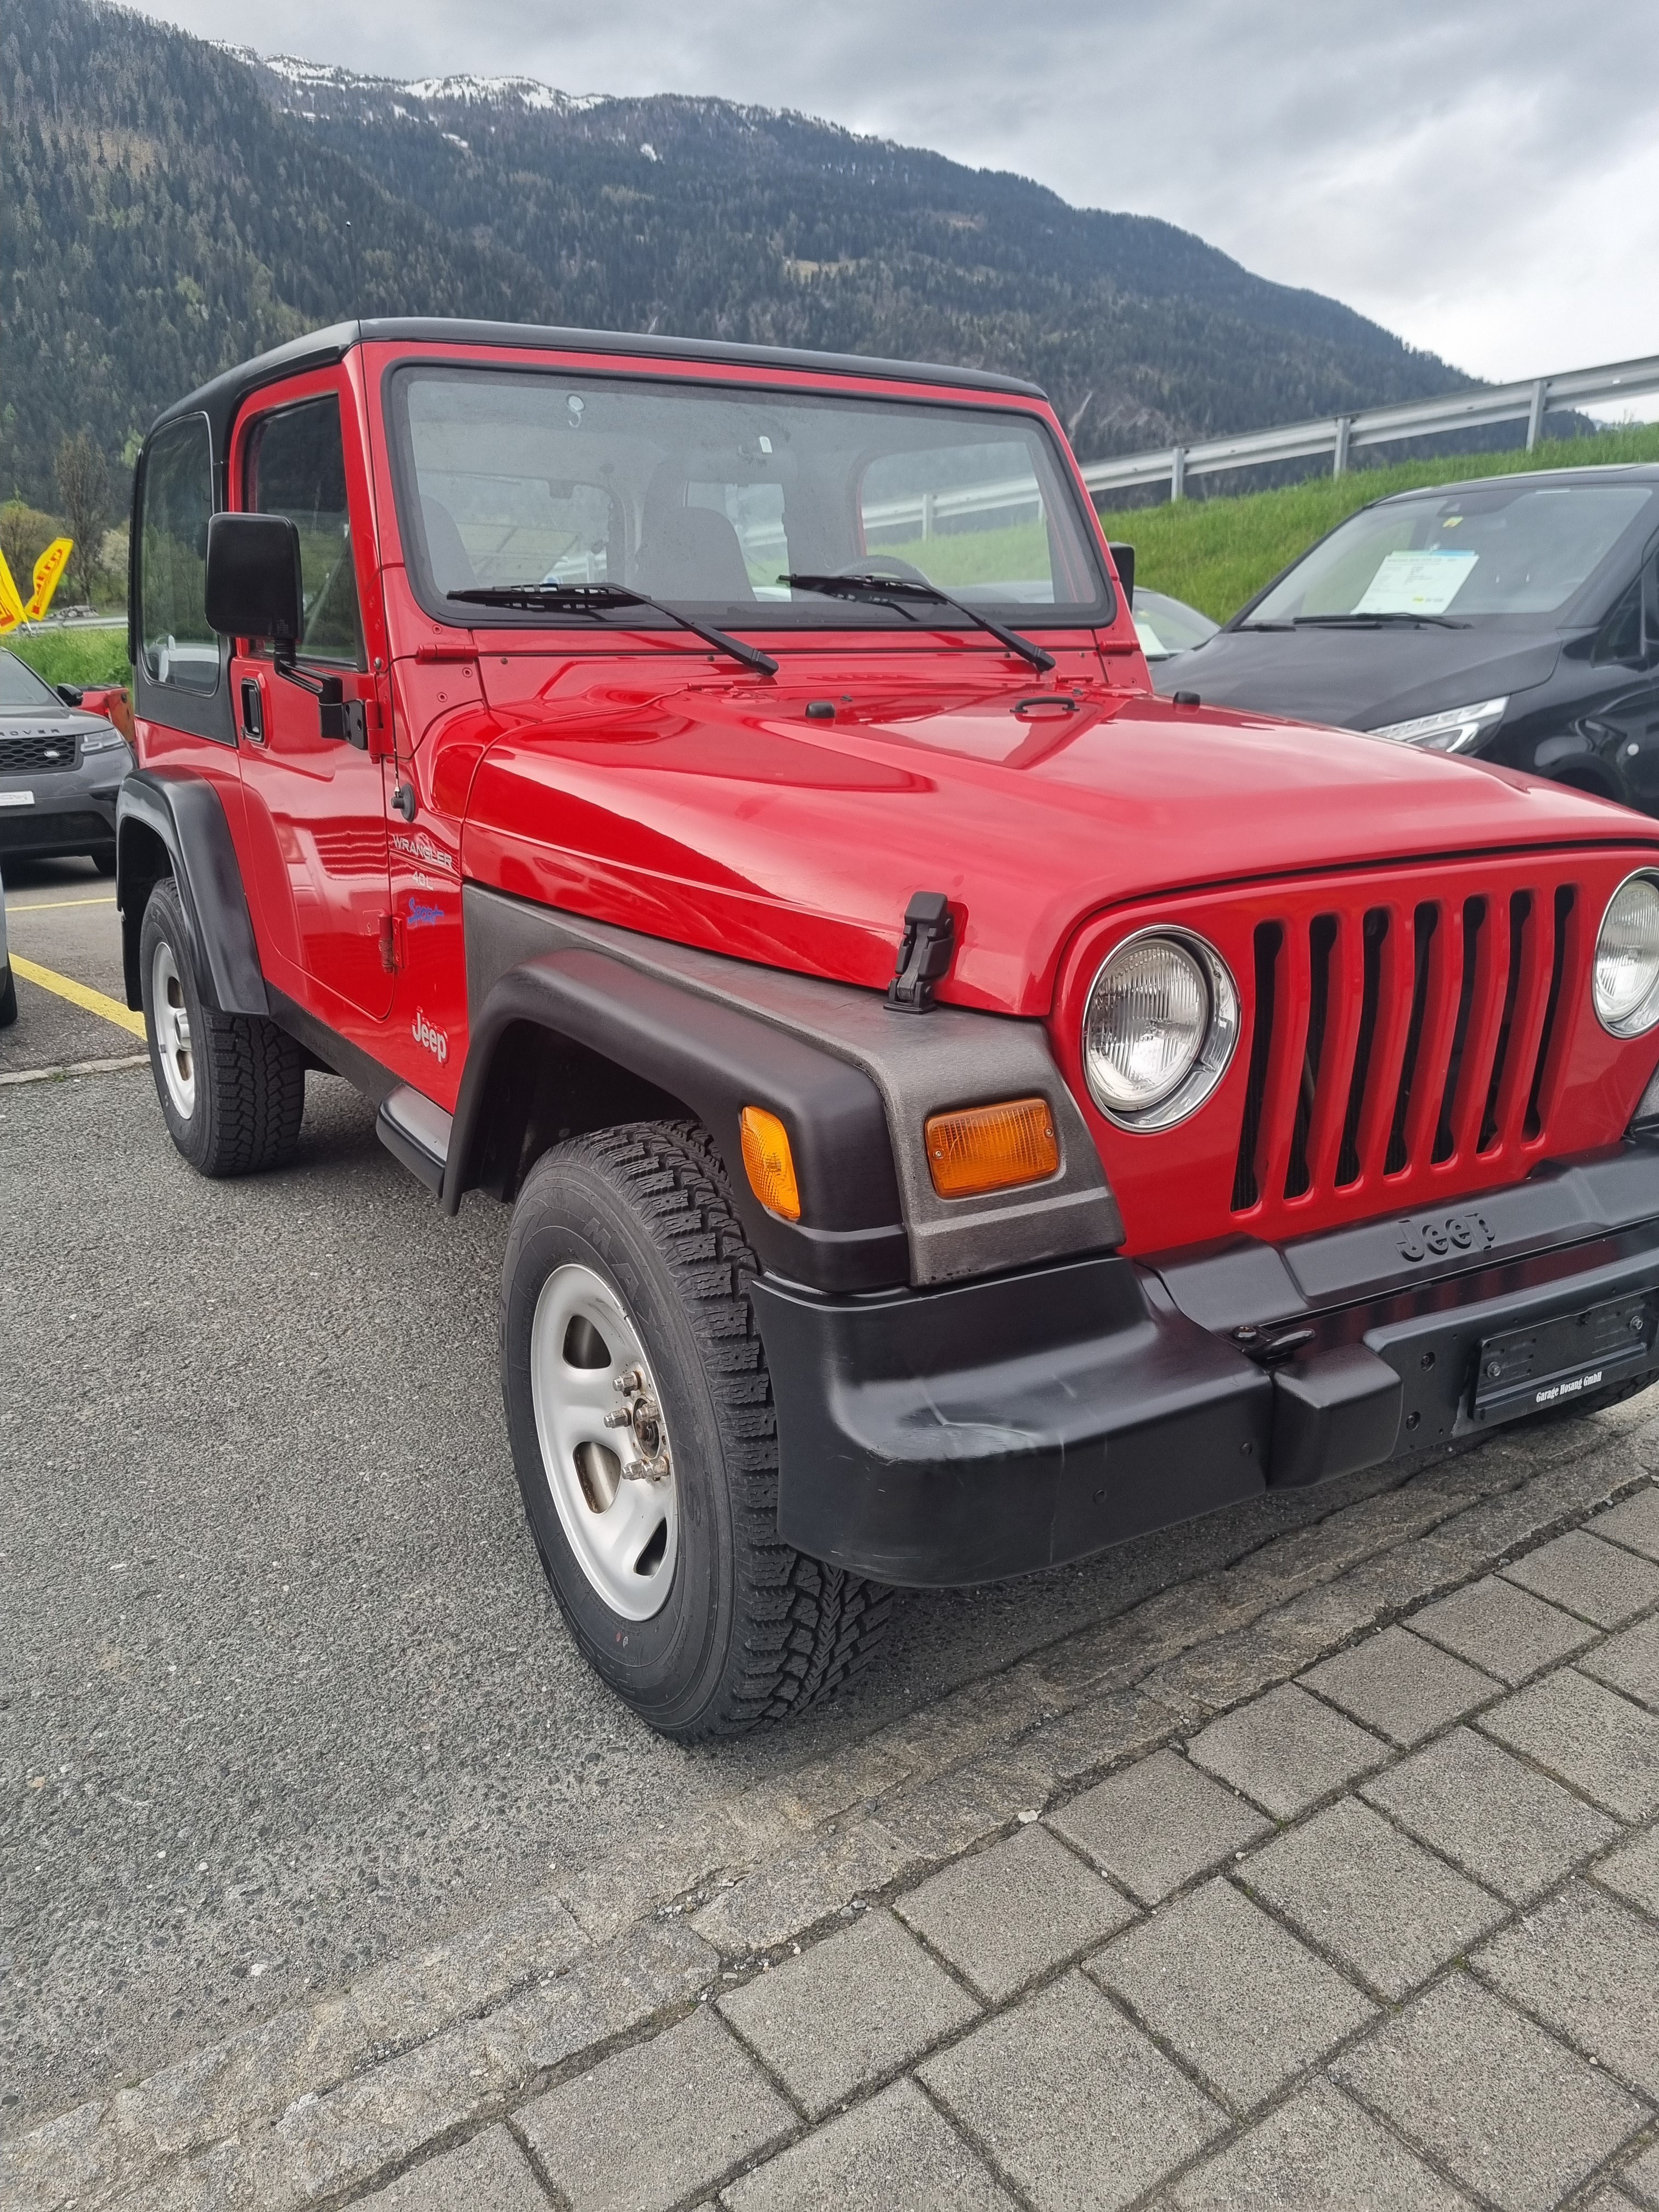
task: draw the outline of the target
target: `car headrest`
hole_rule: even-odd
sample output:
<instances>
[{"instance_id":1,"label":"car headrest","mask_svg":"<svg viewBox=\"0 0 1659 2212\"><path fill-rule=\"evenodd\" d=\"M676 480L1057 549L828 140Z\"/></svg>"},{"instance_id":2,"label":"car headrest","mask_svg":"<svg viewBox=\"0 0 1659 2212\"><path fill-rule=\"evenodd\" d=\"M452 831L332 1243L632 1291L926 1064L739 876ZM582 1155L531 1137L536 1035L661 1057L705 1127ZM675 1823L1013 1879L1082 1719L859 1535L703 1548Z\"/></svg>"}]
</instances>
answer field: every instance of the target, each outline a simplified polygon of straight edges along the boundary
<instances>
[{"instance_id":1,"label":"car headrest","mask_svg":"<svg viewBox=\"0 0 1659 2212\"><path fill-rule=\"evenodd\" d=\"M440 593L475 587L477 582L477 574L451 512L437 500L422 498L421 506L428 561L434 586Z\"/></svg>"},{"instance_id":2,"label":"car headrest","mask_svg":"<svg viewBox=\"0 0 1659 2212\"><path fill-rule=\"evenodd\" d=\"M754 594L736 531L726 515L706 507L690 507L667 509L659 517L637 559L635 580L638 589L666 600L750 601Z\"/></svg>"}]
</instances>

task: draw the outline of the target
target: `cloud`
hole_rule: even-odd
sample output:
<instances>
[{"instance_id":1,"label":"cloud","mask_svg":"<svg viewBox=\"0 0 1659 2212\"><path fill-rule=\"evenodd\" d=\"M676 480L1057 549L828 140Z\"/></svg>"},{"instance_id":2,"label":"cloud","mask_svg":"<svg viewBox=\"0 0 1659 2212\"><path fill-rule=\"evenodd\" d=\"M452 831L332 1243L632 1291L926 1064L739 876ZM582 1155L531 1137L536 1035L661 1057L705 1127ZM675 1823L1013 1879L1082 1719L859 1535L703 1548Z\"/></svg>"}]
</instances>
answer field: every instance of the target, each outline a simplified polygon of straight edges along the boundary
<instances>
[{"instance_id":1,"label":"cloud","mask_svg":"<svg viewBox=\"0 0 1659 2212\"><path fill-rule=\"evenodd\" d=\"M1602 0L1589 38L1543 0L1052 0L1017 10L994 0L840 0L833 9L784 9L750 0L609 0L602 10L556 9L545 0L494 0L488 9L456 10L447 0L290 0L281 18L282 44L310 58L387 75L531 73L569 91L700 93L811 112L980 166L1020 170L1079 204L1157 215L1199 234L1261 275L1333 295L1473 372L1502 378L1659 350L1659 17L1648 0ZM249 19L240 0L167 0L149 10L207 36L246 40Z\"/></svg>"}]
</instances>

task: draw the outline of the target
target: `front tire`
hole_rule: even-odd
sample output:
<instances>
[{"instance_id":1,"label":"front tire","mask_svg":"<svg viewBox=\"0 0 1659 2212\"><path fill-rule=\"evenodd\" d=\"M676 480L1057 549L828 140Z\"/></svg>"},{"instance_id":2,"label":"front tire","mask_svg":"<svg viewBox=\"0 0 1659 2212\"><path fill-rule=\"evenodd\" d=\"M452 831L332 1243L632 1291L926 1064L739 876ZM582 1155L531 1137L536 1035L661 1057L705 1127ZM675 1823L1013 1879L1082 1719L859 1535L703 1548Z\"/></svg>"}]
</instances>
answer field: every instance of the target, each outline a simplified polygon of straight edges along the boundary
<instances>
[{"instance_id":1,"label":"front tire","mask_svg":"<svg viewBox=\"0 0 1659 2212\"><path fill-rule=\"evenodd\" d=\"M9 1027L16 1022L18 1012L18 1005L14 973L8 960L4 971L3 982L0 982L0 1028Z\"/></svg>"},{"instance_id":2,"label":"front tire","mask_svg":"<svg viewBox=\"0 0 1659 2212\"><path fill-rule=\"evenodd\" d=\"M706 1131L695 1123L645 1123L574 1138L544 1155L527 1179L514 1216L502 1277L502 1381L515 1467L530 1525L555 1595L584 1656L616 1693L661 1733L683 1740L729 1734L801 1710L846 1677L873 1647L891 1608L891 1593L798 1554L776 1534L777 1444L770 1385L746 1282L757 1271Z\"/></svg>"},{"instance_id":3,"label":"front tire","mask_svg":"<svg viewBox=\"0 0 1659 2212\"><path fill-rule=\"evenodd\" d=\"M221 1013L204 1005L197 973L191 936L174 881L167 878L155 884L145 908L140 934L141 987L152 1072L164 1119L177 1149L200 1173L217 1179L281 1166L292 1156L300 1133L305 1100L305 1063L300 1046L267 1018Z\"/></svg>"}]
</instances>

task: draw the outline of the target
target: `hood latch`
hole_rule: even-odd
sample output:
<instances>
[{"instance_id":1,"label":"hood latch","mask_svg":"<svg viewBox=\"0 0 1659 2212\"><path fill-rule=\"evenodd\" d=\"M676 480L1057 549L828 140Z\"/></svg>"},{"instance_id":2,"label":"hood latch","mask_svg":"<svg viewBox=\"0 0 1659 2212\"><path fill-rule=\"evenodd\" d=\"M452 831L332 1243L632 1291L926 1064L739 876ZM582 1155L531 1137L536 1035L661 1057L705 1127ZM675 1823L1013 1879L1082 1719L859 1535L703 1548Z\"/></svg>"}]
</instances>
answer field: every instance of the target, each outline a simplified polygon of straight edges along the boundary
<instances>
[{"instance_id":1,"label":"hood latch","mask_svg":"<svg viewBox=\"0 0 1659 2212\"><path fill-rule=\"evenodd\" d=\"M912 896L906 910L904 930L898 951L896 969L884 1000L890 1010L925 1014L934 1007L936 986L948 972L954 950L955 924L947 896L943 893L920 891Z\"/></svg>"}]
</instances>

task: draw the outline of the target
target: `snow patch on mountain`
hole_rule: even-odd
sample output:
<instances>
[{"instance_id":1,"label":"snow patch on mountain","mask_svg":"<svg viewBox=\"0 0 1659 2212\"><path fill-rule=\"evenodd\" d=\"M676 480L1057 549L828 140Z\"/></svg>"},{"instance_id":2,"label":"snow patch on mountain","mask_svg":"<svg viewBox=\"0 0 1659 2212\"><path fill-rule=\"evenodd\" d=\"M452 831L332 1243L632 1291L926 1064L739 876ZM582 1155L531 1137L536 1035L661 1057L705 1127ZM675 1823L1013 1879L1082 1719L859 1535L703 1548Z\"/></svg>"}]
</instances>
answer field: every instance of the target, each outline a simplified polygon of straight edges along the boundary
<instances>
[{"instance_id":1,"label":"snow patch on mountain","mask_svg":"<svg viewBox=\"0 0 1659 2212\"><path fill-rule=\"evenodd\" d=\"M398 111L399 97L431 104L471 104L568 115L583 113L605 104L610 96L600 94L571 94L528 76L492 76L465 74L402 80L368 74L288 54L265 55L246 45L217 40L218 50L275 79L294 93L330 92L375 95L391 100Z\"/></svg>"},{"instance_id":2,"label":"snow patch on mountain","mask_svg":"<svg viewBox=\"0 0 1659 2212\"><path fill-rule=\"evenodd\" d=\"M453 74L409 82L400 88L412 96L431 102L516 105L532 111L568 114L586 112L605 102L605 94L569 94L534 78L522 76L489 76Z\"/></svg>"}]
</instances>

